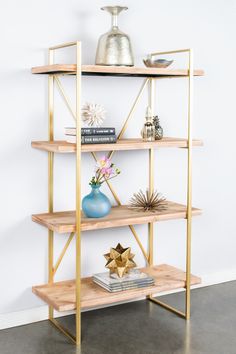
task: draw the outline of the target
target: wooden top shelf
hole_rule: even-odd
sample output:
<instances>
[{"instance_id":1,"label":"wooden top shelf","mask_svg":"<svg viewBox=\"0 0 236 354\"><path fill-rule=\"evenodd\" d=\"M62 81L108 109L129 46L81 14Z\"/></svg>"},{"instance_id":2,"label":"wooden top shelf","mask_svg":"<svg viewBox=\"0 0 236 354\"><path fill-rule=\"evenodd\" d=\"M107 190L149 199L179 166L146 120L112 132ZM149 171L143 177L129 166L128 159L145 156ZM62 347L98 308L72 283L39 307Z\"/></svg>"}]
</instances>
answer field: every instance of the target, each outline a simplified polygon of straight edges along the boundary
<instances>
[{"instance_id":1,"label":"wooden top shelf","mask_svg":"<svg viewBox=\"0 0 236 354\"><path fill-rule=\"evenodd\" d=\"M107 304L139 298L147 295L151 295L166 291L172 290L185 287L186 282L185 280L186 276L185 272L169 265L164 264L156 266L141 269L145 272L154 277L155 282L154 286L111 293L107 291L93 282L91 277L81 279L81 307L85 308L101 306ZM39 286L34 286L32 289L33 293L40 297L44 301L58 311L67 311L76 309L75 284L75 280L70 280L68 281L57 282L51 285L47 284ZM191 285L195 285L201 283L201 278L191 275Z\"/></svg>"},{"instance_id":2,"label":"wooden top shelf","mask_svg":"<svg viewBox=\"0 0 236 354\"><path fill-rule=\"evenodd\" d=\"M109 144L85 144L81 146L82 152L112 151L123 150L137 150L163 147L167 147L186 148L188 145L187 139L177 138L164 137L162 140L158 140L154 142L145 142L141 139L123 139L119 140L115 143ZM34 148L50 152L61 153L71 153L76 151L76 144L68 143L65 141L33 141L30 145ZM192 143L194 147L195 146L202 146L203 142L200 140L194 139Z\"/></svg>"},{"instance_id":3,"label":"wooden top shelf","mask_svg":"<svg viewBox=\"0 0 236 354\"><path fill-rule=\"evenodd\" d=\"M188 70L181 69L157 68L136 67L116 66L110 66L88 65L82 65L82 75L91 76L118 76L141 77L186 77L188 74ZM30 71L34 74L63 74L76 75L76 64L52 64L54 65L49 65L33 67ZM199 69L194 71L194 76L204 76L204 71Z\"/></svg>"},{"instance_id":4,"label":"wooden top shelf","mask_svg":"<svg viewBox=\"0 0 236 354\"><path fill-rule=\"evenodd\" d=\"M168 201L168 208L164 211L159 211L154 213L150 212L141 212L132 210L125 206L113 206L110 214L102 218L86 218L82 212L81 231L85 231L109 228L138 224L143 224L160 221L186 218L186 206L184 205ZM60 212L46 213L32 215L32 220L46 227L50 230L60 233L68 233L76 231L75 211L64 211ZM200 209L192 208L192 216L202 214Z\"/></svg>"}]
</instances>

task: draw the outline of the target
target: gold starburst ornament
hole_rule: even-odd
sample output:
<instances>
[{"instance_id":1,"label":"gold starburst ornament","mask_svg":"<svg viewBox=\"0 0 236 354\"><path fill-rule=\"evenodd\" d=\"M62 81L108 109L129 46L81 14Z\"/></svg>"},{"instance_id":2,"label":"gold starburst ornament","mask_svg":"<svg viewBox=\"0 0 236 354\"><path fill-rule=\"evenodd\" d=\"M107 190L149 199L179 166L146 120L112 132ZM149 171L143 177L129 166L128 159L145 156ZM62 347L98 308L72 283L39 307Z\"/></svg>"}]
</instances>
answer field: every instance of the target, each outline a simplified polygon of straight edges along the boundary
<instances>
[{"instance_id":1,"label":"gold starburst ornament","mask_svg":"<svg viewBox=\"0 0 236 354\"><path fill-rule=\"evenodd\" d=\"M136 267L136 263L133 260L133 259L135 255L131 253L131 249L130 247L126 248L123 248L119 242L116 248L112 248L110 249L110 253L105 254L104 256L107 261L105 267L109 269L110 270L110 274L115 273L117 274L119 278L121 278L126 274L128 273L130 269Z\"/></svg>"},{"instance_id":2,"label":"gold starburst ornament","mask_svg":"<svg viewBox=\"0 0 236 354\"><path fill-rule=\"evenodd\" d=\"M149 211L151 212L162 211L166 210L168 205L167 204L166 200L161 194L156 191L150 194L148 189L145 194L141 189L138 193L134 193L131 199L129 204L129 208L134 210L136 211L140 211L144 212Z\"/></svg>"}]
</instances>

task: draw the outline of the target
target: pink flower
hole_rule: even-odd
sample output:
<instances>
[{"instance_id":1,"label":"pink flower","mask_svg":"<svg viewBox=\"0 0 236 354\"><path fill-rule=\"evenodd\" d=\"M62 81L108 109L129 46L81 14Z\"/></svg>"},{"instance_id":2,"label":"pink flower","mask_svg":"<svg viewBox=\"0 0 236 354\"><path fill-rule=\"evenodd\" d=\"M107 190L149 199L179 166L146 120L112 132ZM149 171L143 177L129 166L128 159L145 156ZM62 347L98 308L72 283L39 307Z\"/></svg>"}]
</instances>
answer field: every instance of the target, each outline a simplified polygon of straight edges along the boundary
<instances>
[{"instance_id":1,"label":"pink flower","mask_svg":"<svg viewBox=\"0 0 236 354\"><path fill-rule=\"evenodd\" d=\"M110 175L114 174L114 172L112 168L110 167L106 168L102 168L101 170L101 172L107 179Z\"/></svg>"},{"instance_id":2,"label":"pink flower","mask_svg":"<svg viewBox=\"0 0 236 354\"><path fill-rule=\"evenodd\" d=\"M91 178L90 185L96 185L101 184L108 180L117 176L120 172L114 165L111 161L107 156L103 156L102 158L98 160L95 169L95 176Z\"/></svg>"},{"instance_id":3,"label":"pink flower","mask_svg":"<svg viewBox=\"0 0 236 354\"><path fill-rule=\"evenodd\" d=\"M98 160L97 164L97 168L109 168L111 165L111 161L107 156L103 156L102 158Z\"/></svg>"}]
</instances>

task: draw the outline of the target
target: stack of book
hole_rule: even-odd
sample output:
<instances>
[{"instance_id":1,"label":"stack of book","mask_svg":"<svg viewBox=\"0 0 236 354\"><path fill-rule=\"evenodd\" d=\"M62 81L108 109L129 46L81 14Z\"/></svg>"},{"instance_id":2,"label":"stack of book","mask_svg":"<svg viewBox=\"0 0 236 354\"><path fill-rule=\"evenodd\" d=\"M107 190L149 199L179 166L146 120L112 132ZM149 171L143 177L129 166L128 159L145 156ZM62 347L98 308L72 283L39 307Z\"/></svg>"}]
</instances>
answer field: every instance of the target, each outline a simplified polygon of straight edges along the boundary
<instances>
[{"instance_id":1,"label":"stack of book","mask_svg":"<svg viewBox=\"0 0 236 354\"><path fill-rule=\"evenodd\" d=\"M90 127L92 128L82 128L81 131L81 144L98 144L111 143L115 143L116 139L115 128L108 128L104 127L94 128ZM66 141L70 143L76 143L76 128L71 128L67 127L69 128L65 128Z\"/></svg>"},{"instance_id":2,"label":"stack of book","mask_svg":"<svg viewBox=\"0 0 236 354\"><path fill-rule=\"evenodd\" d=\"M154 280L152 277L145 273L141 272L137 269L133 269L127 274L121 278L120 278L115 274L111 274L110 276L109 272L95 274L92 279L97 284L105 289L110 292L115 292L138 288L149 287L154 285Z\"/></svg>"}]
</instances>

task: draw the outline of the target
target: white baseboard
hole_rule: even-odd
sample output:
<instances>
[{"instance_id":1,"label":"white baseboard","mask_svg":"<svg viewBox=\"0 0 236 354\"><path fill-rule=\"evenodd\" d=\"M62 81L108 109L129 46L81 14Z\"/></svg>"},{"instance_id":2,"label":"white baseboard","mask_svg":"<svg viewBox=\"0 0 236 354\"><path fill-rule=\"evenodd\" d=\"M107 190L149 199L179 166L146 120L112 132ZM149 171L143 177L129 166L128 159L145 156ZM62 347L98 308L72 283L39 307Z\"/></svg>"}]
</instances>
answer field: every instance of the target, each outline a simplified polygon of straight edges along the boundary
<instances>
[{"instance_id":1,"label":"white baseboard","mask_svg":"<svg viewBox=\"0 0 236 354\"><path fill-rule=\"evenodd\" d=\"M41 321L48 319L48 306L42 306L38 307L16 312L13 312L4 314L0 314L0 330L9 328L28 324ZM200 288L204 287L218 284L230 281L236 280L236 270L232 270L228 271L225 271L201 276L202 280L202 283L198 285L192 288ZM58 317L74 313L73 311L70 312L56 313L54 317ZM183 289L178 290L165 292L160 295L161 296L182 291Z\"/></svg>"}]
</instances>

